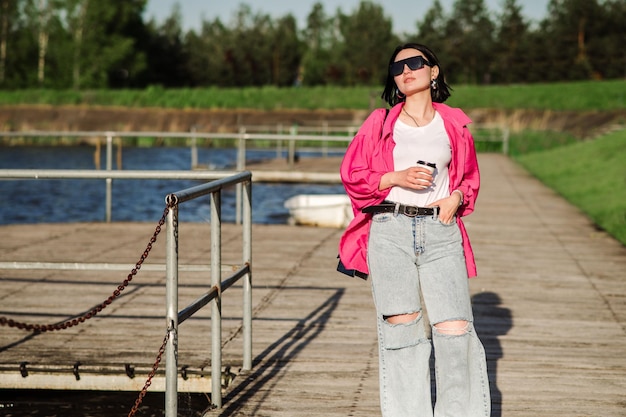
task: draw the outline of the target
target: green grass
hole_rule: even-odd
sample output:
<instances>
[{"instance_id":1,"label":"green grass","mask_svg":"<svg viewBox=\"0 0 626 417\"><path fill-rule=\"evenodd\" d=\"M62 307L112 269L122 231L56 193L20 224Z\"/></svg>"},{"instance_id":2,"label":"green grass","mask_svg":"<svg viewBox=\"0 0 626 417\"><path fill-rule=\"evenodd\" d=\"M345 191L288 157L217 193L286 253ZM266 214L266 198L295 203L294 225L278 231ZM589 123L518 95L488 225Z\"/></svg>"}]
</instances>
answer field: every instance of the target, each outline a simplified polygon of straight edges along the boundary
<instances>
[{"instance_id":1,"label":"green grass","mask_svg":"<svg viewBox=\"0 0 626 417\"><path fill-rule=\"evenodd\" d=\"M465 86L454 89L449 104L464 108L487 108L553 110L592 110L597 111L621 109L626 108L626 80L613 80L609 81L590 81L542 84L525 84L505 86Z\"/></svg>"},{"instance_id":2,"label":"green grass","mask_svg":"<svg viewBox=\"0 0 626 417\"><path fill-rule=\"evenodd\" d=\"M547 185L590 216L597 225L626 245L626 130L622 130L591 141L585 141L545 151L526 154L516 158L526 169Z\"/></svg>"},{"instance_id":3,"label":"green grass","mask_svg":"<svg viewBox=\"0 0 626 417\"><path fill-rule=\"evenodd\" d=\"M153 87L142 90L95 90L91 91L57 90L28 90L0 91L0 105L34 104L49 105L87 105L104 106L213 109L257 109L262 110L285 109L368 109L385 105L380 98L382 86L368 87L315 87L283 88L271 87L172 89ZM454 86L448 104L466 109L479 108L598 111L626 109L626 80L610 80L544 84L530 84L502 86Z\"/></svg>"},{"instance_id":4,"label":"green grass","mask_svg":"<svg viewBox=\"0 0 626 417\"><path fill-rule=\"evenodd\" d=\"M509 155L514 157L540 151L544 151L580 142L581 139L575 137L567 132L555 131L538 131L527 130L518 132L511 133L509 140Z\"/></svg>"},{"instance_id":5,"label":"green grass","mask_svg":"<svg viewBox=\"0 0 626 417\"><path fill-rule=\"evenodd\" d=\"M351 109L368 108L370 100L374 100L376 106L382 105L382 101L378 99L379 92L366 87L346 88L337 87L283 88L270 87L174 89L165 89L158 87L151 87L143 90L111 90L73 91L37 90L9 91L0 91L0 105L36 104L47 105L79 105L187 109L254 109L263 110L286 109Z\"/></svg>"}]
</instances>

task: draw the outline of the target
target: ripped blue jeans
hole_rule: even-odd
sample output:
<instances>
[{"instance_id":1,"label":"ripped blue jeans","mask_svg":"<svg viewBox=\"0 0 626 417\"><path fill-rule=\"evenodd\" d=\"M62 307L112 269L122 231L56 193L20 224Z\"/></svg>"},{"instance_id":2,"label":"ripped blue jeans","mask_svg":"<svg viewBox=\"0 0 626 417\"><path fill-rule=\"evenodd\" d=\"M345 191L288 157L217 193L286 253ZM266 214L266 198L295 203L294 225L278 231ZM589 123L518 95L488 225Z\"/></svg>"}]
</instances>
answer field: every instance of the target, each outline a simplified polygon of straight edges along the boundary
<instances>
[{"instance_id":1,"label":"ripped blue jeans","mask_svg":"<svg viewBox=\"0 0 626 417\"><path fill-rule=\"evenodd\" d=\"M435 216L408 217L402 214L380 213L373 216L368 246L368 261L373 295L377 313L379 353L380 403L383 417L490 417L490 396L484 349L474 330L467 273L459 228L455 221L449 225L442 224ZM436 400L433 407L430 372L430 358L434 349ZM428 318L432 326L432 344L426 332L420 292Z\"/></svg>"}]
</instances>

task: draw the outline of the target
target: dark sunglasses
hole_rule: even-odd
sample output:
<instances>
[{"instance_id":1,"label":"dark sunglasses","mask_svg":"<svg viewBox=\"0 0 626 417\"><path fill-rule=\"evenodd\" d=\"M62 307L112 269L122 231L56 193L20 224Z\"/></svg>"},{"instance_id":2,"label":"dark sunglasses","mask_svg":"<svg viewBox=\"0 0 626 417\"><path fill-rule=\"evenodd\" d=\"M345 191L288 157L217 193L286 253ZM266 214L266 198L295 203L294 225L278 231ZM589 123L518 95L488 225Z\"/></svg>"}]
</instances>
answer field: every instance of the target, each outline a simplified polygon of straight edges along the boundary
<instances>
[{"instance_id":1,"label":"dark sunglasses","mask_svg":"<svg viewBox=\"0 0 626 417\"><path fill-rule=\"evenodd\" d=\"M416 56L400 60L395 62L390 65L390 71L393 76L397 76L403 73L405 64L412 70L417 70L422 68L426 65L432 67L432 64L422 56Z\"/></svg>"}]
</instances>

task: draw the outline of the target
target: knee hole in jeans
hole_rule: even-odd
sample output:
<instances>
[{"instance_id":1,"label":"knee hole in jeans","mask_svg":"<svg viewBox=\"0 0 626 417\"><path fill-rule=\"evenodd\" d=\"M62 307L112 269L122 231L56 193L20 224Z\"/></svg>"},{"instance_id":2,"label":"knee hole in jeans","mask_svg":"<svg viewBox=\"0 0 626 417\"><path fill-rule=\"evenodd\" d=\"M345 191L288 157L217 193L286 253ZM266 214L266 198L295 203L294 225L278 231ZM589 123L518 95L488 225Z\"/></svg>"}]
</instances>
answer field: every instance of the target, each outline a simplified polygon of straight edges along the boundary
<instances>
[{"instance_id":1,"label":"knee hole in jeans","mask_svg":"<svg viewBox=\"0 0 626 417\"><path fill-rule=\"evenodd\" d=\"M420 316L420 312L413 312L415 313L400 314L387 316L383 316L383 319L390 324L404 324L412 322L416 320Z\"/></svg>"},{"instance_id":2,"label":"knee hole in jeans","mask_svg":"<svg viewBox=\"0 0 626 417\"><path fill-rule=\"evenodd\" d=\"M419 311L414 313L410 313L386 316L382 315L382 328L381 326L382 344L386 350L399 350L414 347L421 344L428 344L428 339L426 338L424 325L422 322L422 316Z\"/></svg>"},{"instance_id":3,"label":"knee hole in jeans","mask_svg":"<svg viewBox=\"0 0 626 417\"><path fill-rule=\"evenodd\" d=\"M435 331L440 335L457 336L465 335L469 332L470 322L465 320L451 320L438 323L433 326Z\"/></svg>"}]
</instances>

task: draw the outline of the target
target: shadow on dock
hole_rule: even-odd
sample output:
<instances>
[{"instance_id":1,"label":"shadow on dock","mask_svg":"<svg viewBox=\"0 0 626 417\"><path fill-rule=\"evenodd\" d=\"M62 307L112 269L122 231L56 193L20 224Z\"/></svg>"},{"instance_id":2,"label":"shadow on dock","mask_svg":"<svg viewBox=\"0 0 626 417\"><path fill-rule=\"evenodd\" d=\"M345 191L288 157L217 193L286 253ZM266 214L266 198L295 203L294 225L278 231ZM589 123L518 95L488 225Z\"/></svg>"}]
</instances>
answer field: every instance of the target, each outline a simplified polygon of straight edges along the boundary
<instances>
[{"instance_id":1,"label":"shadow on dock","mask_svg":"<svg viewBox=\"0 0 626 417\"><path fill-rule=\"evenodd\" d=\"M265 397L271 395L271 388L286 370L288 363L297 357L300 352L314 339L322 332L329 321L332 314L338 307L345 290L341 288L337 288L334 294L306 317L298 321L295 326L274 343L269 346L255 358L254 371L247 375L240 374L240 378L245 378L230 391L224 398L225 407L219 411L219 416L224 417L235 415L241 404L246 402L254 396L257 404L262 404ZM247 410L255 416L258 409ZM264 392L263 396L258 397L258 392Z\"/></svg>"},{"instance_id":2,"label":"shadow on dock","mask_svg":"<svg viewBox=\"0 0 626 417\"><path fill-rule=\"evenodd\" d=\"M475 326L476 331L484 346L487 359L488 374L491 392L492 406L492 410L491 417L502 417L502 411L503 395L497 384L498 368L498 362L503 356L503 349L499 337L506 335L513 326L513 320L511 310L501 306L502 301L499 295L493 292L481 292L472 296L472 304L474 312Z\"/></svg>"}]
</instances>

